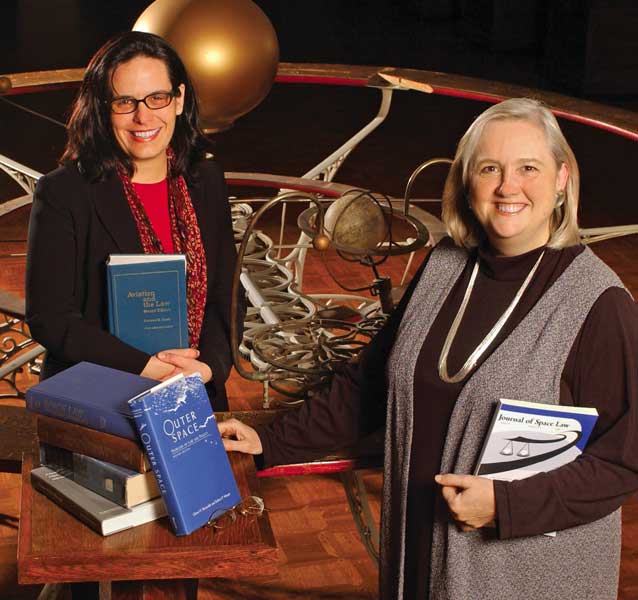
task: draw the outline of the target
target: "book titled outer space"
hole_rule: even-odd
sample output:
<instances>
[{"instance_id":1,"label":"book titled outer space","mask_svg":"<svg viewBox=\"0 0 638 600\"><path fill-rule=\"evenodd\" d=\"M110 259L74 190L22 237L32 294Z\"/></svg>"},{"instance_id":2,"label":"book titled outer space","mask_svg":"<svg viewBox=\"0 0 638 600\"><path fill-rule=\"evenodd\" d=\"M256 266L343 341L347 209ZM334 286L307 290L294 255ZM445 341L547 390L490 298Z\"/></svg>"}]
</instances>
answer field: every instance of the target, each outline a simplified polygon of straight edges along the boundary
<instances>
[{"instance_id":1,"label":"book titled outer space","mask_svg":"<svg viewBox=\"0 0 638 600\"><path fill-rule=\"evenodd\" d=\"M137 426L141 441L147 453L149 462L154 472L174 530L177 535L186 535L204 525L212 518L216 518L240 502L240 497L232 469L225 451L204 385L199 374L184 377L180 374L128 401Z\"/></svg>"}]
</instances>

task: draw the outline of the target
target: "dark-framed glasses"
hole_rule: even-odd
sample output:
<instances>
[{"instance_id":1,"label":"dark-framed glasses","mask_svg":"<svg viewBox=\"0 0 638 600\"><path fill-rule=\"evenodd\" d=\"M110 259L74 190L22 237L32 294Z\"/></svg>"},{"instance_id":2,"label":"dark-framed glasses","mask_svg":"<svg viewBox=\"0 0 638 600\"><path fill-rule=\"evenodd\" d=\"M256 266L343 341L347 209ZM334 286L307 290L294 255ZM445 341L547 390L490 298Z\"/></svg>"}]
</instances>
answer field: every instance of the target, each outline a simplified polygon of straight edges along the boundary
<instances>
[{"instance_id":1,"label":"dark-framed glasses","mask_svg":"<svg viewBox=\"0 0 638 600\"><path fill-rule=\"evenodd\" d=\"M263 499L257 496L248 496L238 504L220 515L214 513L208 521L207 526L217 530L222 530L227 528L236 522L239 517L250 519L256 519L260 517L266 509Z\"/></svg>"},{"instance_id":2,"label":"dark-framed glasses","mask_svg":"<svg viewBox=\"0 0 638 600\"><path fill-rule=\"evenodd\" d=\"M179 92L169 91L158 91L147 95L144 98L138 99L128 96L123 96L115 98L109 101L111 111L116 114L125 114L132 113L136 111L140 102L145 104L150 110L158 110L166 107L172 102L173 98L179 96Z\"/></svg>"}]
</instances>

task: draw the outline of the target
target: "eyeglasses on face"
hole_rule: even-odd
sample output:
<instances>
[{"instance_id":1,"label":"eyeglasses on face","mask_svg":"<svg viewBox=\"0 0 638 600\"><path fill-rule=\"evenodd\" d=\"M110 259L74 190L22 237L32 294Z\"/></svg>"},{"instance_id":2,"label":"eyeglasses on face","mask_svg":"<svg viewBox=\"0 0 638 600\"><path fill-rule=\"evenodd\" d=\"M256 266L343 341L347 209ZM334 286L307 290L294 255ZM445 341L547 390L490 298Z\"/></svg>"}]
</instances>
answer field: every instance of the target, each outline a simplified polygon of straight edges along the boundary
<instances>
[{"instance_id":1,"label":"eyeglasses on face","mask_svg":"<svg viewBox=\"0 0 638 600\"><path fill-rule=\"evenodd\" d=\"M123 96L110 100L109 104L112 112L118 114L125 114L132 113L136 111L140 102L145 104L150 110L158 110L166 107L172 102L173 98L179 96L179 92L169 91L171 92L160 91L156 91L140 99L138 99L128 96Z\"/></svg>"},{"instance_id":2,"label":"eyeglasses on face","mask_svg":"<svg viewBox=\"0 0 638 600\"><path fill-rule=\"evenodd\" d=\"M234 507L219 515L213 514L206 525L216 530L225 529L234 524L239 516L250 519L254 519L260 517L266 509L263 499L257 496L248 496Z\"/></svg>"}]
</instances>

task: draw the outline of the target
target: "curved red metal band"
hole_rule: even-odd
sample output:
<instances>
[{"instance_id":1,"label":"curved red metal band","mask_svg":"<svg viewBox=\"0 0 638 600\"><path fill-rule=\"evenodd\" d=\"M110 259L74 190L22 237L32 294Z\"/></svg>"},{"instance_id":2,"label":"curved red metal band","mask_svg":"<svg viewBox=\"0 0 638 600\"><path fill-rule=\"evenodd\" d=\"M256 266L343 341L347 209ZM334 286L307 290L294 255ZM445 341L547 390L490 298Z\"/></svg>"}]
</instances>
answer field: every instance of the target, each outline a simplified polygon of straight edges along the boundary
<instances>
[{"instance_id":1,"label":"curved red metal band","mask_svg":"<svg viewBox=\"0 0 638 600\"><path fill-rule=\"evenodd\" d=\"M554 114L562 118L610 132L627 138L633 141L638 141L638 133L634 132L587 117L555 109L551 109ZM496 103L503 101L505 97L449 88L432 86L434 94L485 102Z\"/></svg>"},{"instance_id":2,"label":"curved red metal band","mask_svg":"<svg viewBox=\"0 0 638 600\"><path fill-rule=\"evenodd\" d=\"M361 79L341 77L328 77L318 76L296 75L279 75L275 77L275 81L279 83L298 83L347 86L364 87L368 85L368 79Z\"/></svg>"},{"instance_id":3,"label":"curved red metal band","mask_svg":"<svg viewBox=\"0 0 638 600\"><path fill-rule=\"evenodd\" d=\"M278 189L282 187L282 181L275 181L248 179L243 179L240 177L233 176L226 178L227 184L230 185L250 187L274 188ZM313 186L311 182L301 184L297 183L287 183L286 187L299 191L318 194L325 196L338 198L343 192L340 190L331 190L324 187Z\"/></svg>"},{"instance_id":4,"label":"curved red metal band","mask_svg":"<svg viewBox=\"0 0 638 600\"><path fill-rule=\"evenodd\" d=\"M277 466L257 471L257 477L265 477L297 476L308 475L329 474L350 471L355 469L374 468L382 467L382 457L365 457L367 458L343 459L323 462L294 464Z\"/></svg>"}]
</instances>

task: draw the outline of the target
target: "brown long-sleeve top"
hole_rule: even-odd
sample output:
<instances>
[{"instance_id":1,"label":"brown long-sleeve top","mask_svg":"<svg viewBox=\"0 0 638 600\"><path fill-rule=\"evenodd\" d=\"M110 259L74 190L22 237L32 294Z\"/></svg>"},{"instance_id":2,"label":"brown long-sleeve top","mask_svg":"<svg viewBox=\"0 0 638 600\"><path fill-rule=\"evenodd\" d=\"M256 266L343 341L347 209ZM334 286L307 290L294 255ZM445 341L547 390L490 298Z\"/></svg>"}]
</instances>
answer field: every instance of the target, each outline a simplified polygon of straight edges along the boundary
<instances>
[{"instance_id":1,"label":"brown long-sleeve top","mask_svg":"<svg viewBox=\"0 0 638 600\"><path fill-rule=\"evenodd\" d=\"M604 292L594 305L575 340L562 373L560 404L596 407L600 415L585 452L576 461L553 471L515 482L495 482L497 517L500 538L506 539L562 529L598 519L619 507L638 487L638 314L632 298L623 290L615 287ZM299 410L260 430L265 465L303 461L355 442L363 434L381 427L385 417L386 363L398 326L425 262L388 323L365 350L357 364L349 366L336 375L329 391L306 402ZM419 353L414 376L414 424L408 495L405 598L427 598L434 500L439 489L432 479L438 471L451 412L464 383L447 384L438 377L438 361L443 343L466 291L474 261L474 253L440 310ZM448 373L455 373L505 310L544 248L515 257L498 257L485 247L479 250L481 266L471 298L448 357ZM576 246L560 250L547 249L536 274L508 322L475 368L503 341L584 247Z\"/></svg>"}]
</instances>

